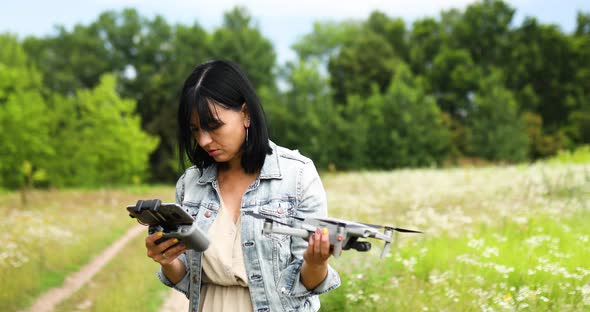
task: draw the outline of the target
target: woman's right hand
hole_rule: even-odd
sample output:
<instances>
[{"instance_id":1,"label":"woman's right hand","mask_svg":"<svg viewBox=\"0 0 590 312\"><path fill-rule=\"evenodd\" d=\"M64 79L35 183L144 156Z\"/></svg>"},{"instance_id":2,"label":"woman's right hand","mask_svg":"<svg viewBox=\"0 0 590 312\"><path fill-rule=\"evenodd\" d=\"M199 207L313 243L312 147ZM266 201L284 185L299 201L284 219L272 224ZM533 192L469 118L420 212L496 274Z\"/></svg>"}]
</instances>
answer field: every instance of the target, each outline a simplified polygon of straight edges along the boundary
<instances>
[{"instance_id":1,"label":"woman's right hand","mask_svg":"<svg viewBox=\"0 0 590 312\"><path fill-rule=\"evenodd\" d=\"M163 233L161 232L156 232L156 233L149 235L146 239L147 256L152 259L156 262L163 266L167 266L173 262L186 250L186 246L182 243L179 243L178 239L174 238L171 238L157 244L156 245L156 241L162 237Z\"/></svg>"}]
</instances>

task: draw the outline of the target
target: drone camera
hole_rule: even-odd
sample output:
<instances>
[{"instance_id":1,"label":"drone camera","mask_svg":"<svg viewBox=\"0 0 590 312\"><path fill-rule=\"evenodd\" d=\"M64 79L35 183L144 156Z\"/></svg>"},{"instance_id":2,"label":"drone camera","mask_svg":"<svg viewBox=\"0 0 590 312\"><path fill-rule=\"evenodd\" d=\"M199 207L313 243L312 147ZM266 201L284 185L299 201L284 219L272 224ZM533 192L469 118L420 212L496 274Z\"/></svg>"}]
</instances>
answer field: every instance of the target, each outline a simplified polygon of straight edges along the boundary
<instances>
[{"instance_id":1,"label":"drone camera","mask_svg":"<svg viewBox=\"0 0 590 312\"><path fill-rule=\"evenodd\" d=\"M371 243L369 242L354 242L351 247L356 250L360 252L365 252L370 250L371 248Z\"/></svg>"}]
</instances>

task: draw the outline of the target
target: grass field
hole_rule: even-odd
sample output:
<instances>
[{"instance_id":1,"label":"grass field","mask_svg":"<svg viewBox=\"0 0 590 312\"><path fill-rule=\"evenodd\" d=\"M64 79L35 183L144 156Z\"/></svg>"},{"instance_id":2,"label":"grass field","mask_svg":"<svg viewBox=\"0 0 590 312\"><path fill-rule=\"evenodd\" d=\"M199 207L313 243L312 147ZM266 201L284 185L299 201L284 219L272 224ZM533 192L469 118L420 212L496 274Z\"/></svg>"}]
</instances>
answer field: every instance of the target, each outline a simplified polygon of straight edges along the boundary
<instances>
[{"instance_id":1,"label":"grass field","mask_svg":"<svg viewBox=\"0 0 590 312\"><path fill-rule=\"evenodd\" d=\"M379 172L326 176L324 182L329 198L331 215L376 223L384 223L427 231L424 235L398 234L397 246L386 259L379 259L380 243L375 243L370 254L348 253L330 262L339 272L343 281L341 288L322 297L322 311L575 311L590 310L590 229L587 225L590 221L590 166L580 165L540 165L529 166L436 170L407 170L390 173Z\"/></svg>"},{"instance_id":2,"label":"grass field","mask_svg":"<svg viewBox=\"0 0 590 312\"><path fill-rule=\"evenodd\" d=\"M400 234L387 257L379 259L381 243L376 240L369 254L348 252L330 262L339 272L343 282L340 288L321 297L323 311L581 311L590 309L590 231L586 225L590 222L590 164L537 164L531 165L477 168L403 170L388 172L367 172L324 174L322 178L328 195L330 215L342 218L423 230L425 235ZM40 192L34 193L29 207L18 207L18 194L2 193L0 211L10 216L0 224L0 229L9 236L8 244L0 247L0 279L8 281L8 292L0 292L0 311L10 311L24 306L44 289L60 283L64 275L85 263L123 232L132 223L122 210L124 206L141 197L157 197L170 201L174 193L171 186L128 190ZM146 257L142 239L132 243L85 287L59 307L59 311L101 311L156 310L166 289L156 280L154 263ZM139 305L129 305L130 292L141 300Z\"/></svg>"},{"instance_id":3,"label":"grass field","mask_svg":"<svg viewBox=\"0 0 590 312\"><path fill-rule=\"evenodd\" d=\"M66 300L56 308L55 312L86 311L134 311L155 312L164 302L165 296L169 293L169 289L161 284L155 273L159 265L147 258L144 244L145 236L140 236L131 242L100 272L93 278L92 282L88 284L71 297Z\"/></svg>"},{"instance_id":4,"label":"grass field","mask_svg":"<svg viewBox=\"0 0 590 312\"><path fill-rule=\"evenodd\" d=\"M123 207L136 201L138 197L145 198L159 198L171 200L173 196L169 187L152 187L111 190L94 190L36 191L30 194L28 207L21 207L19 193L5 193L0 196L0 213L6 217L0 220L0 230L3 234L7 243L0 245L0 280L7 282L7 287L0 292L0 311L14 311L30 305L34 299L47 289L61 285L66 275L76 271L123 234L135 222L125 215Z\"/></svg>"}]
</instances>

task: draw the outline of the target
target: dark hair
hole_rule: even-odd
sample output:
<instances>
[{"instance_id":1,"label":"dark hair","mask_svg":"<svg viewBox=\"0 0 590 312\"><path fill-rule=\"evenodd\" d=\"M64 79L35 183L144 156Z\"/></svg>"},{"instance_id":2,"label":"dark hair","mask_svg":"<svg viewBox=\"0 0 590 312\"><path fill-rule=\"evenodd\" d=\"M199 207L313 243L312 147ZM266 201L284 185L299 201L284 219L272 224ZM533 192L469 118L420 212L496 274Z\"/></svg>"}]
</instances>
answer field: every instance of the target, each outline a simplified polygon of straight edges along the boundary
<instances>
[{"instance_id":1,"label":"dark hair","mask_svg":"<svg viewBox=\"0 0 590 312\"><path fill-rule=\"evenodd\" d=\"M185 165L185 154L192 164L202 169L216 162L207 152L200 147L194 138L190 128L191 113L195 111L198 115L200 128L207 131L214 129L219 122L211 110L209 104L214 104L239 112L245 102L249 113L250 123L247 140L242 146L242 154L241 165L247 173L254 173L261 169L264 163L266 155L272 153L269 143L269 137L263 109L253 86L240 66L234 62L222 60L213 60L197 66L185 81L180 97L178 112L178 130L177 134L179 147L179 159L181 167Z\"/></svg>"}]
</instances>

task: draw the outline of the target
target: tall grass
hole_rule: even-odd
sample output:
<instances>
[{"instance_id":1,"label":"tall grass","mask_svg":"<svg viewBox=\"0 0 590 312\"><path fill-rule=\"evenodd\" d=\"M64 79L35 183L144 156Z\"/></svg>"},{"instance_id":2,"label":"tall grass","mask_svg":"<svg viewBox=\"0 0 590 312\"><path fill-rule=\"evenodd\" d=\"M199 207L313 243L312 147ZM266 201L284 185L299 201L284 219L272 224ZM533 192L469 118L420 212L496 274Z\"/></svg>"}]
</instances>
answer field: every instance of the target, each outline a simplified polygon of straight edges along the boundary
<instances>
[{"instance_id":1,"label":"tall grass","mask_svg":"<svg viewBox=\"0 0 590 312\"><path fill-rule=\"evenodd\" d=\"M26 307L45 290L62 284L65 276L76 271L118 238L134 223L131 219L125 216L125 206L136 201L138 196L147 196L171 199L172 187L165 188L153 188L142 195L137 195L125 190L98 190L38 191L31 193L28 207L21 207L18 193L11 193L0 195L0 231L3 235L5 243L0 246L0 279L8 284L0 293L0 311L12 311Z\"/></svg>"},{"instance_id":2,"label":"tall grass","mask_svg":"<svg viewBox=\"0 0 590 312\"><path fill-rule=\"evenodd\" d=\"M586 225L590 215L585 214L573 219L558 220L547 217L534 217L523 224L510 221L499 227L482 226L474 233L461 237L445 235L417 239L392 252L391 256L378 260L378 252L373 252L368 256L349 253L342 258L331 262L340 273L343 283L340 289L322 297L322 311L500 311L504 310L545 311L578 311L590 309L590 268L587 261L590 256L589 238L590 232Z\"/></svg>"},{"instance_id":3,"label":"tall grass","mask_svg":"<svg viewBox=\"0 0 590 312\"><path fill-rule=\"evenodd\" d=\"M590 163L590 145L582 145L572 151L560 151L554 156L545 161L548 163L555 164L580 163L578 164Z\"/></svg>"},{"instance_id":4,"label":"tall grass","mask_svg":"<svg viewBox=\"0 0 590 312\"><path fill-rule=\"evenodd\" d=\"M55 311L143 311L147 312L156 311L163 303L170 289L159 282L155 273L159 265L146 257L146 251L144 245L145 236L140 236L132 241L108 264L84 287L57 307Z\"/></svg>"},{"instance_id":5,"label":"tall grass","mask_svg":"<svg viewBox=\"0 0 590 312\"><path fill-rule=\"evenodd\" d=\"M376 242L369 255L349 252L331 262L341 275L343 282L341 288L322 296L322 311L571 311L590 310L590 229L586 226L590 221L590 165L551 165L539 164L531 166L475 168L360 173L326 176L324 181L330 201L330 212L332 216L349 217L372 223L384 223L427 231L425 235L399 234L398 246L386 259L379 259L378 252L382 245Z\"/></svg>"},{"instance_id":6,"label":"tall grass","mask_svg":"<svg viewBox=\"0 0 590 312\"><path fill-rule=\"evenodd\" d=\"M590 231L586 226L590 220L590 164L540 164L477 168L402 170L387 172L354 172L323 175L322 179L328 195L330 216L424 230L424 235L398 234L395 246L385 259L379 259L381 243L373 240L373 250L367 254L350 251L329 262L340 272L343 283L341 287L321 297L323 311L547 311L569 311L590 310ZM12 193L0 195L4 202L0 210L10 217L0 228L11 237L0 254L12 267L0 269L0 279L7 280L14 291L0 292L0 310L12 310L24 298L33 297L45 286L31 277L37 274L56 285L71 268L80 266L115 238L118 227L122 233L131 220L124 215L124 206L140 198L156 197L171 201L173 190L172 186L101 192L72 191L36 193L35 204L28 208L13 207L5 203L18 203L18 196ZM142 239L137 239L87 286L59 308L63 311L80 310L106 311L145 310L155 308L161 301L160 290L167 289L156 280L154 263L146 257ZM51 235L35 235L38 225ZM20 247L10 249L10 241ZM23 232L34 237L25 239Z\"/></svg>"}]
</instances>

